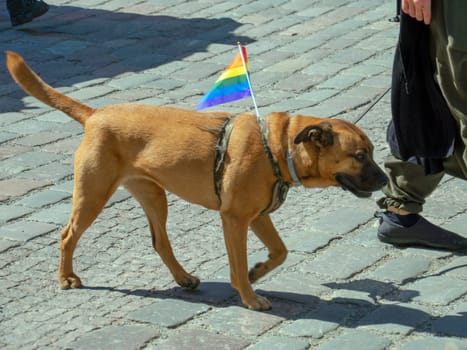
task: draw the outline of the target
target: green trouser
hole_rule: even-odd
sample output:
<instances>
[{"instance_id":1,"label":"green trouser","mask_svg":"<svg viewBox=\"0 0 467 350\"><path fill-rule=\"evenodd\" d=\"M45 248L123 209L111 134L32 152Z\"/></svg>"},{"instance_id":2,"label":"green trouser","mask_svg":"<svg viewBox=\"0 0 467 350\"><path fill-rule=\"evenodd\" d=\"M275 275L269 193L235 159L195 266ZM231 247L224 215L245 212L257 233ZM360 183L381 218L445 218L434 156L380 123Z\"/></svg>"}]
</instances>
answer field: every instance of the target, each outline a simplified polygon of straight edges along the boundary
<instances>
[{"instance_id":1,"label":"green trouser","mask_svg":"<svg viewBox=\"0 0 467 350\"><path fill-rule=\"evenodd\" d=\"M385 161L385 168L390 181L383 191L386 196L378 201L378 205L382 208L392 206L406 210L413 213L421 212L426 198L435 190L445 173L462 179L467 180L467 21L465 17L467 13L467 0L434 0L432 4L432 21L430 25L432 54L435 70L434 77L437 82L452 114L457 123L458 129L453 155L443 161L444 172L425 176L424 167L411 162L404 162L390 155Z\"/></svg>"}]
</instances>

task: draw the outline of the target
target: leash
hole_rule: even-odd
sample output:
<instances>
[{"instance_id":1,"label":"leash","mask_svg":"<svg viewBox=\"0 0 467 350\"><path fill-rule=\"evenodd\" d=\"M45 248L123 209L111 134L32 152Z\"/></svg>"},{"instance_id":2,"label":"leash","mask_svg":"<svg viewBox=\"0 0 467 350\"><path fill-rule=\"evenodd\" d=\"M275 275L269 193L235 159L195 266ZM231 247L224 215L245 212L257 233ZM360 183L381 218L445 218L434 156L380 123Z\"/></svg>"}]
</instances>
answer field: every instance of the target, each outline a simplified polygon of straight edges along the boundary
<instances>
[{"instance_id":1,"label":"leash","mask_svg":"<svg viewBox=\"0 0 467 350\"><path fill-rule=\"evenodd\" d=\"M351 123L356 124L375 106L391 89L391 87L388 87L385 91L380 94L369 106L366 110L362 113Z\"/></svg>"}]
</instances>

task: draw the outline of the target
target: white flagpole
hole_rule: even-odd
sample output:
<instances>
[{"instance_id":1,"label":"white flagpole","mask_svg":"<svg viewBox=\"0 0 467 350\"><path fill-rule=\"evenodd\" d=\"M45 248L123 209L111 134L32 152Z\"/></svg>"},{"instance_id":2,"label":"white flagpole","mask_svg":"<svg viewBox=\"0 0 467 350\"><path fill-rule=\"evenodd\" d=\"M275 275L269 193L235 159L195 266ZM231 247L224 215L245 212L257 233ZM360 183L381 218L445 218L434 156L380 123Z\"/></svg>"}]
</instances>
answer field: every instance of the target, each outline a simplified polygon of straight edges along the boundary
<instances>
[{"instance_id":1,"label":"white flagpole","mask_svg":"<svg viewBox=\"0 0 467 350\"><path fill-rule=\"evenodd\" d=\"M251 92L251 97L254 105L257 118L261 120L262 119L259 113L259 112L255 98L251 84L251 80L250 82L248 67L247 67L245 59L243 55L243 51L240 42L237 42L237 43L242 61L244 67L246 72L247 81Z\"/></svg>"}]
</instances>

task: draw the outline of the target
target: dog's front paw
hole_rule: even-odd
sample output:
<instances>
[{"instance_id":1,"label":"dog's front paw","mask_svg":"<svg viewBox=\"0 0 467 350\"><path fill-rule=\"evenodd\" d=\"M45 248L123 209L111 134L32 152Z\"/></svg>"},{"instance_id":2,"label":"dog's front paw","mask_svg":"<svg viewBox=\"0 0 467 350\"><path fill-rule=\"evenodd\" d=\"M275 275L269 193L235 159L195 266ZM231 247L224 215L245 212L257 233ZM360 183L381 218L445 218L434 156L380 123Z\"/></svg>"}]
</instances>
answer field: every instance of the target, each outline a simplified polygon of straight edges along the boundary
<instances>
[{"instance_id":1,"label":"dog's front paw","mask_svg":"<svg viewBox=\"0 0 467 350\"><path fill-rule=\"evenodd\" d=\"M63 276L59 277L59 285L61 289L70 289L81 288L82 284L80 279L77 275L73 274L69 276Z\"/></svg>"},{"instance_id":2,"label":"dog's front paw","mask_svg":"<svg viewBox=\"0 0 467 350\"><path fill-rule=\"evenodd\" d=\"M177 282L181 287L189 289L193 289L197 288L200 282L200 281L197 277L189 275L186 276L179 280L177 280Z\"/></svg>"},{"instance_id":3,"label":"dog's front paw","mask_svg":"<svg viewBox=\"0 0 467 350\"><path fill-rule=\"evenodd\" d=\"M243 301L244 305L249 309L251 310L262 311L270 310L271 308L271 304L267 298L260 296L255 294L255 297L250 301Z\"/></svg>"}]
</instances>

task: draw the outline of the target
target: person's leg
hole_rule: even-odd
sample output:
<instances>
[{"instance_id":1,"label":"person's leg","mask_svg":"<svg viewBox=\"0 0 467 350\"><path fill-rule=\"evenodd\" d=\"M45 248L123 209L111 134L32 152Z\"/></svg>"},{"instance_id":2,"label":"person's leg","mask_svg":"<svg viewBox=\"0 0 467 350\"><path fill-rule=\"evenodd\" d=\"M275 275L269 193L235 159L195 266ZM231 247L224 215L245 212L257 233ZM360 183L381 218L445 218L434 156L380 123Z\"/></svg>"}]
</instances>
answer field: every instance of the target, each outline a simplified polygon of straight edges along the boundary
<instances>
[{"instance_id":1,"label":"person's leg","mask_svg":"<svg viewBox=\"0 0 467 350\"><path fill-rule=\"evenodd\" d=\"M10 19L13 26L20 25L31 21L35 18L40 16L44 14L48 11L48 5L41 0L7 0L7 8L10 15Z\"/></svg>"},{"instance_id":2,"label":"person's leg","mask_svg":"<svg viewBox=\"0 0 467 350\"><path fill-rule=\"evenodd\" d=\"M380 225L378 229L378 238L383 242L403 246L422 246L453 250L460 250L467 249L467 239L457 234L443 229L429 222L419 215L427 198L438 185L444 174L425 175L424 167L410 162L405 162L391 156L385 162L386 171L390 182L382 191L386 196L378 201L378 205L387 211L380 214Z\"/></svg>"},{"instance_id":3,"label":"person's leg","mask_svg":"<svg viewBox=\"0 0 467 350\"><path fill-rule=\"evenodd\" d=\"M389 157L385 164L390 183L383 191L387 197L378 200L378 205L387 210L381 216L380 226L378 230L378 238L385 242L398 245L419 245L452 250L467 249L467 238L441 228L430 223L420 216L425 200L434 190L442 179L444 173L425 175L423 167L409 162L404 162L393 157ZM465 103L467 96L467 84L465 78L467 71L467 27L463 14L467 8L467 2L463 0L441 1L432 1L432 21L430 25L432 55L435 71L434 77L459 127L459 132L456 140L454 154L443 162L445 173L467 180L467 107Z\"/></svg>"}]
</instances>

